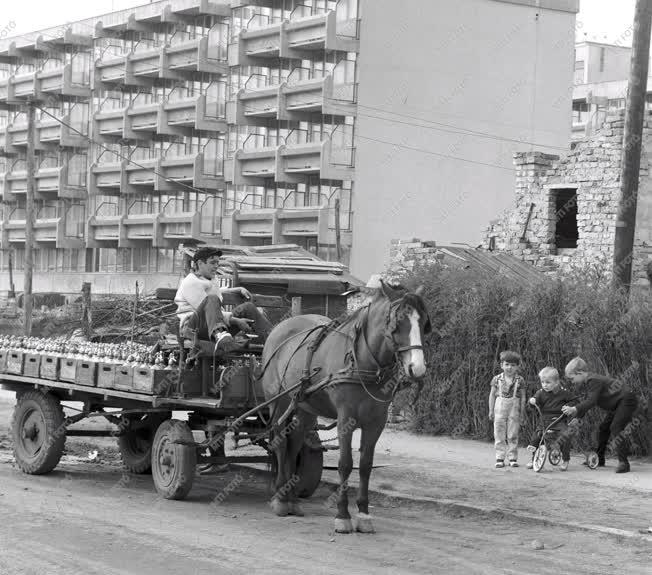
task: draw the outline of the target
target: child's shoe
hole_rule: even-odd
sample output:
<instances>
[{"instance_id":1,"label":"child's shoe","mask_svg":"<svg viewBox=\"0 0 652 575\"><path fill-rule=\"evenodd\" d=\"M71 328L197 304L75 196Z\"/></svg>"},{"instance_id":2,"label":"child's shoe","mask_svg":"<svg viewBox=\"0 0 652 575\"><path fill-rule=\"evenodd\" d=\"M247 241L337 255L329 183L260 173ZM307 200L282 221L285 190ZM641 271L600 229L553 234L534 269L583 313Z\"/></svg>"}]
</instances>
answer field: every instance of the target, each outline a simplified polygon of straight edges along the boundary
<instances>
[{"instance_id":1,"label":"child's shoe","mask_svg":"<svg viewBox=\"0 0 652 575\"><path fill-rule=\"evenodd\" d=\"M560 464L560 470L565 472L568 469L569 461L562 461Z\"/></svg>"},{"instance_id":2,"label":"child's shoe","mask_svg":"<svg viewBox=\"0 0 652 575\"><path fill-rule=\"evenodd\" d=\"M519 466L516 460L510 460L509 463L510 467L519 467Z\"/></svg>"},{"instance_id":3,"label":"child's shoe","mask_svg":"<svg viewBox=\"0 0 652 575\"><path fill-rule=\"evenodd\" d=\"M531 460L527 462L526 467L528 469L532 469L533 467L533 461Z\"/></svg>"},{"instance_id":4,"label":"child's shoe","mask_svg":"<svg viewBox=\"0 0 652 575\"><path fill-rule=\"evenodd\" d=\"M505 464L503 460L496 460L495 467L496 468L504 468L505 466Z\"/></svg>"}]
</instances>

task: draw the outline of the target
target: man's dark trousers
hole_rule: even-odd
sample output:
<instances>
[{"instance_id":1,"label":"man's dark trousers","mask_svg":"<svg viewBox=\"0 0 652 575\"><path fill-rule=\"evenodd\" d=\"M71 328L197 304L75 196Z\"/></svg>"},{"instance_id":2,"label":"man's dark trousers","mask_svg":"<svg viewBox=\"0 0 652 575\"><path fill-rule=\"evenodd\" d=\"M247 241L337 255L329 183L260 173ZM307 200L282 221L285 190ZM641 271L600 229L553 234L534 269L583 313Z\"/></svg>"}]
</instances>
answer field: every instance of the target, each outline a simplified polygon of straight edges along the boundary
<instances>
[{"instance_id":1,"label":"man's dark trousers","mask_svg":"<svg viewBox=\"0 0 652 575\"><path fill-rule=\"evenodd\" d=\"M184 336L191 340L195 335L198 339L209 340L215 331L221 329L227 329L234 335L239 332L238 328L228 326L223 314L221 300L217 295L209 294L202 302L195 311L186 321L184 325ZM252 330L258 337L257 343L264 343L272 329L271 323L258 309L252 302L246 302L235 307L232 312L232 317L254 320L250 325Z\"/></svg>"}]
</instances>

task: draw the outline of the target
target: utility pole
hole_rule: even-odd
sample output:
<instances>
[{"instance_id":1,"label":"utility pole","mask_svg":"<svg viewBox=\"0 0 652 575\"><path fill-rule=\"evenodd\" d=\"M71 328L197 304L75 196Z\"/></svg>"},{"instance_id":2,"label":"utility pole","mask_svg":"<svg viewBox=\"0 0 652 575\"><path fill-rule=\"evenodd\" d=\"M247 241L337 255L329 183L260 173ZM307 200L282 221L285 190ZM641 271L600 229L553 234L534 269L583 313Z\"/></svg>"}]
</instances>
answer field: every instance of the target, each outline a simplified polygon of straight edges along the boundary
<instances>
[{"instance_id":1,"label":"utility pole","mask_svg":"<svg viewBox=\"0 0 652 575\"><path fill-rule=\"evenodd\" d=\"M341 262L342 257L341 252L341 242L340 219L340 200L339 198L335 200L334 208L335 228L336 256L338 262Z\"/></svg>"},{"instance_id":2,"label":"utility pole","mask_svg":"<svg viewBox=\"0 0 652 575\"><path fill-rule=\"evenodd\" d=\"M621 163L621 197L617 214L614 249L613 271L615 284L629 290L631 282L634 243L642 140L650 47L650 36L652 24L652 0L637 0L636 5L633 32L632 54L626 106L622 156Z\"/></svg>"},{"instance_id":3,"label":"utility pole","mask_svg":"<svg viewBox=\"0 0 652 575\"><path fill-rule=\"evenodd\" d=\"M34 230L34 205L35 183L35 107L33 102L29 100L27 109L28 119L28 129L26 163L27 176L26 199L25 257L24 278L24 334L30 337L32 328L32 307L33 303L32 292L33 258Z\"/></svg>"}]
</instances>

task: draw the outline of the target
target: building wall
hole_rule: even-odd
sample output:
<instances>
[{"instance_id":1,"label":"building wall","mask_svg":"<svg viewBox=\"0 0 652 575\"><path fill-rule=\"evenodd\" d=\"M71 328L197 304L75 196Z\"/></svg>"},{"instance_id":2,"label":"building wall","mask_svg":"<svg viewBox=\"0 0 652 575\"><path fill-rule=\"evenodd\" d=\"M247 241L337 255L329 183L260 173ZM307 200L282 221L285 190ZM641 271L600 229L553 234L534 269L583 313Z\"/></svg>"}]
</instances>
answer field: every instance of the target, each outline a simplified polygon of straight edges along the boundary
<instances>
[{"instance_id":1,"label":"building wall","mask_svg":"<svg viewBox=\"0 0 652 575\"><path fill-rule=\"evenodd\" d=\"M515 207L489 226L483 246L505 251L552 272L560 271L568 273L578 269L592 269L606 277L611 274L618 203L620 195L620 177L624 119L621 112L609 116L603 126L592 138L579 142L573 151L561 159L557 156L538 153L519 153L515 155L517 173L514 203ZM645 123L638 200L635 245L633 255L633 284L647 285L646 267L652 260L652 180L649 169L652 164L652 114L648 113ZM555 240L555 228L566 210L555 206L554 193L563 188L575 188L577 192L577 219L578 239L576 248L558 249Z\"/></svg>"},{"instance_id":2,"label":"building wall","mask_svg":"<svg viewBox=\"0 0 652 575\"><path fill-rule=\"evenodd\" d=\"M433 238L445 243L458 242L479 243L486 216L500 213L512 203L514 172L511 160L513 152L524 144L512 140L536 143L536 149L559 151L569 145L570 129L574 25L577 2L543 2L540 10L530 1L461 0L450 3L414 0L404 7L389 0L362 0L358 119L356 129L356 171L351 272L364 279L386 267L391 238L419 236Z\"/></svg>"},{"instance_id":3,"label":"building wall","mask_svg":"<svg viewBox=\"0 0 652 575\"><path fill-rule=\"evenodd\" d=\"M623 70L628 72L631 58L631 48L605 44L586 43L584 52L586 76L586 83L595 83L604 82L621 79L623 78Z\"/></svg>"}]
</instances>

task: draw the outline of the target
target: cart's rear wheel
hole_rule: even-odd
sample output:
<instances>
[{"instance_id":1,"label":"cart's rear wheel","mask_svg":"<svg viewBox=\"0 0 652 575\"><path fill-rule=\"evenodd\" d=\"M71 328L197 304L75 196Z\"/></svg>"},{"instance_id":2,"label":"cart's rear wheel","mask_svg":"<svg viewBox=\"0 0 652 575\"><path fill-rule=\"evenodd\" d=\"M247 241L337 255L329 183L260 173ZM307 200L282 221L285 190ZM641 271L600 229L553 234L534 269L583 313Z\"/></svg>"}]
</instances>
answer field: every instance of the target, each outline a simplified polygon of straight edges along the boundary
<instances>
[{"instance_id":1,"label":"cart's rear wheel","mask_svg":"<svg viewBox=\"0 0 652 575\"><path fill-rule=\"evenodd\" d=\"M556 448L554 448L550 450L548 455L548 459L551 464L551 465L556 466L561 462L562 456L560 450Z\"/></svg>"},{"instance_id":2,"label":"cart's rear wheel","mask_svg":"<svg viewBox=\"0 0 652 575\"><path fill-rule=\"evenodd\" d=\"M302 498L307 498L311 496L319 486L321 479L323 468L323 451L318 433L312 430L308 435L300 452L297 459L297 468L296 472L299 477L299 481L296 487L296 494Z\"/></svg>"},{"instance_id":3,"label":"cart's rear wheel","mask_svg":"<svg viewBox=\"0 0 652 575\"><path fill-rule=\"evenodd\" d=\"M154 413L152 414L147 414L143 417L133 416L130 418L127 430L118 437L118 446L120 450L124 467L130 472L138 474L146 474L151 473L151 455L153 442L156 431L162 422L170 418L170 414L164 414Z\"/></svg>"},{"instance_id":4,"label":"cart's rear wheel","mask_svg":"<svg viewBox=\"0 0 652 575\"><path fill-rule=\"evenodd\" d=\"M179 500L185 498L192 488L197 460L197 454L195 446L177 444L176 441L189 442L194 442L192 433L187 424L182 421L169 419L160 424L154 437L151 455L152 474L155 486L159 494L165 498Z\"/></svg>"},{"instance_id":5,"label":"cart's rear wheel","mask_svg":"<svg viewBox=\"0 0 652 575\"><path fill-rule=\"evenodd\" d=\"M536 472L540 472L543 467L544 467L546 459L547 453L547 447L543 444L537 448L535 452L533 462L533 467Z\"/></svg>"},{"instance_id":6,"label":"cart's rear wheel","mask_svg":"<svg viewBox=\"0 0 652 575\"><path fill-rule=\"evenodd\" d=\"M19 396L13 414L11 425L13 440L13 450L16 463L23 472L30 474L46 474L53 470L58 464L63 453L66 439L65 417L59 399L52 395L38 391L27 391Z\"/></svg>"}]
</instances>

